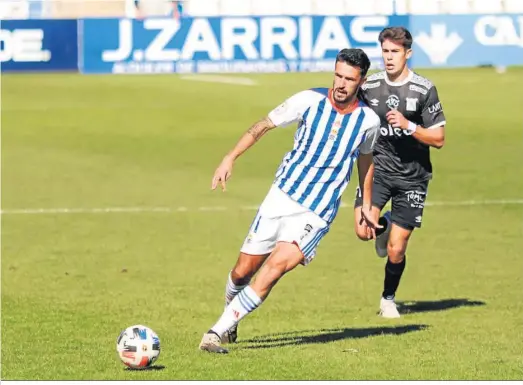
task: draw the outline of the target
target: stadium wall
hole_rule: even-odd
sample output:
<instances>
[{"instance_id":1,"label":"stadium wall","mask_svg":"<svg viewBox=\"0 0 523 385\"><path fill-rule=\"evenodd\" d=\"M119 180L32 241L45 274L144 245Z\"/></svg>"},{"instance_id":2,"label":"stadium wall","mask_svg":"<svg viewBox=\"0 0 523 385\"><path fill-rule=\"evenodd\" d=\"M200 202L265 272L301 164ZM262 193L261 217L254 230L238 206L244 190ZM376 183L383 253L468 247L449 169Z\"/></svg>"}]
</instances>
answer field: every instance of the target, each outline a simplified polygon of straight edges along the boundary
<instances>
[{"instance_id":1,"label":"stadium wall","mask_svg":"<svg viewBox=\"0 0 523 385\"><path fill-rule=\"evenodd\" d=\"M319 72L332 70L332 60L340 48L347 47L362 48L367 52L375 68L381 67L380 52L377 37L380 30L388 25L402 25L410 29L414 36L416 53L411 62L413 68L493 66L523 65L523 15L504 14L479 15L403 16L283 16L183 18L179 21L172 18L151 18L143 20L110 18L97 19L45 20L12 20L2 21L0 33L0 59L2 72L25 71L78 71L85 74L102 73L190 73Z\"/></svg>"}]
</instances>

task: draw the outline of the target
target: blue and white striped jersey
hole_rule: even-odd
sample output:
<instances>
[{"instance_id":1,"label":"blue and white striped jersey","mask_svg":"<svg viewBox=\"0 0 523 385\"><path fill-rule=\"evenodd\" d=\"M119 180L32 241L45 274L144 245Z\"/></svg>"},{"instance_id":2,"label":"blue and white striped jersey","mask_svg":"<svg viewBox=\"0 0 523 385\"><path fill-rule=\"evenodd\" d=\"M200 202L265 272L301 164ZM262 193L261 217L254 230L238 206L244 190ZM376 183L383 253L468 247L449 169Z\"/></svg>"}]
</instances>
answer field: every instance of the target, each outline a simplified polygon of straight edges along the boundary
<instances>
[{"instance_id":1,"label":"blue and white striped jersey","mask_svg":"<svg viewBox=\"0 0 523 385\"><path fill-rule=\"evenodd\" d=\"M332 97L332 90L327 88L317 88L300 92L292 96L267 115L277 128L298 122L298 126L294 139L293 149L286 154L276 174L274 184L298 203L314 212L328 223L332 222L336 215L341 201L341 197L350 179L354 163L359 153L371 153L379 133L380 120L377 114L361 101L356 105L346 111L341 111L335 107Z\"/></svg>"}]
</instances>

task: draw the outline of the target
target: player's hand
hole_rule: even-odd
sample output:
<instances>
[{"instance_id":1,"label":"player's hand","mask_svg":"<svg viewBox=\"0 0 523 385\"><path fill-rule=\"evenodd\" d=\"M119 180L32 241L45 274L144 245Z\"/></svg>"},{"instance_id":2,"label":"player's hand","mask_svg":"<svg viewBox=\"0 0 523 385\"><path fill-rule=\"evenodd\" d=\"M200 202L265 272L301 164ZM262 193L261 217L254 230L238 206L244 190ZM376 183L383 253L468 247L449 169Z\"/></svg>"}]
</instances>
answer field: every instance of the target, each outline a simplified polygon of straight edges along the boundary
<instances>
[{"instance_id":1,"label":"player's hand","mask_svg":"<svg viewBox=\"0 0 523 385\"><path fill-rule=\"evenodd\" d=\"M214 190L218 187L218 183L221 185L222 191L226 191L226 181L231 177L232 173L233 163L233 159L228 156L226 156L222 161L218 168L216 170L213 177L211 189Z\"/></svg>"},{"instance_id":2,"label":"player's hand","mask_svg":"<svg viewBox=\"0 0 523 385\"><path fill-rule=\"evenodd\" d=\"M405 130L408 129L409 123L409 121L405 118L403 114L397 110L391 110L386 114L386 118L389 124L394 128L400 128Z\"/></svg>"},{"instance_id":3,"label":"player's hand","mask_svg":"<svg viewBox=\"0 0 523 385\"><path fill-rule=\"evenodd\" d=\"M361 209L361 216L362 216L360 224L365 222L367 234L368 239L376 239L376 229L384 227L378 223L379 218L375 218L373 214L370 206L363 205Z\"/></svg>"}]
</instances>

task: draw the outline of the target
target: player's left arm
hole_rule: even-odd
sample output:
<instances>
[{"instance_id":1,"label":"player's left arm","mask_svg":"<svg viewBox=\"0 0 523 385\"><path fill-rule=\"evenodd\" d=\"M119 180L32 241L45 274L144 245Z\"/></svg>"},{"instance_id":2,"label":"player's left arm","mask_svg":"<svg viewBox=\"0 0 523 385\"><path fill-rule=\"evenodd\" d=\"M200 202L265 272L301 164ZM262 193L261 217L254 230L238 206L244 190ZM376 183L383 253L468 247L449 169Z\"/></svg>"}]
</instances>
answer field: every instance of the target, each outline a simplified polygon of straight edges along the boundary
<instances>
[{"instance_id":1,"label":"player's left arm","mask_svg":"<svg viewBox=\"0 0 523 385\"><path fill-rule=\"evenodd\" d=\"M372 217L372 189L374 172L373 153L373 149L379 134L380 121L376 115L377 120L376 125L367 131L365 140L364 140L359 149L359 154L357 163L358 167L359 181L360 188L362 192L363 202L362 209L362 220L364 220L371 231L373 240L375 237L375 229L383 227L378 224L377 219Z\"/></svg>"},{"instance_id":2,"label":"player's left arm","mask_svg":"<svg viewBox=\"0 0 523 385\"><path fill-rule=\"evenodd\" d=\"M371 207L372 184L374 172L373 153L374 146L378 136L380 123L378 118L376 115L376 125L367 131L363 140L359 148L359 154L357 162L359 178L359 184L363 199L363 206Z\"/></svg>"},{"instance_id":3,"label":"player's left arm","mask_svg":"<svg viewBox=\"0 0 523 385\"><path fill-rule=\"evenodd\" d=\"M445 126L446 122L442 106L436 88L433 86L428 92L426 97L422 102L422 109L421 116L423 121L423 125L419 125L406 119L399 111L395 110L389 111L386 116L389 123L393 127L397 127L410 132L413 137L422 143L438 149L442 148L445 142Z\"/></svg>"}]
</instances>

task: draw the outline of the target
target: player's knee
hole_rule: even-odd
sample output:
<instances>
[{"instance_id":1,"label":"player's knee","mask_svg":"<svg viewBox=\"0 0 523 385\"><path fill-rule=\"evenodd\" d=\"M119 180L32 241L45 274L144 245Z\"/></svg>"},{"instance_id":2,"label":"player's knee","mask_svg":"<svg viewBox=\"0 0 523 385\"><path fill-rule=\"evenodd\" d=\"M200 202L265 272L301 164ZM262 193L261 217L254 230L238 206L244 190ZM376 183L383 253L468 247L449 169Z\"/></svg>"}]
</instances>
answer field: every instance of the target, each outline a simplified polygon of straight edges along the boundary
<instances>
[{"instance_id":1,"label":"player's knee","mask_svg":"<svg viewBox=\"0 0 523 385\"><path fill-rule=\"evenodd\" d=\"M246 269L242 266L235 266L231 272L231 279L235 285L240 286L241 286L245 285L249 283L252 277L252 274Z\"/></svg>"},{"instance_id":2,"label":"player's knee","mask_svg":"<svg viewBox=\"0 0 523 385\"><path fill-rule=\"evenodd\" d=\"M240 258L234 267L231 272L231 278L235 285L241 286L249 283L251 279L256 272L257 264L253 260L246 258Z\"/></svg>"},{"instance_id":3,"label":"player's knee","mask_svg":"<svg viewBox=\"0 0 523 385\"><path fill-rule=\"evenodd\" d=\"M394 263L401 263L404 258L406 246L401 243L393 243L389 242L387 246L387 251L389 259Z\"/></svg>"}]
</instances>

